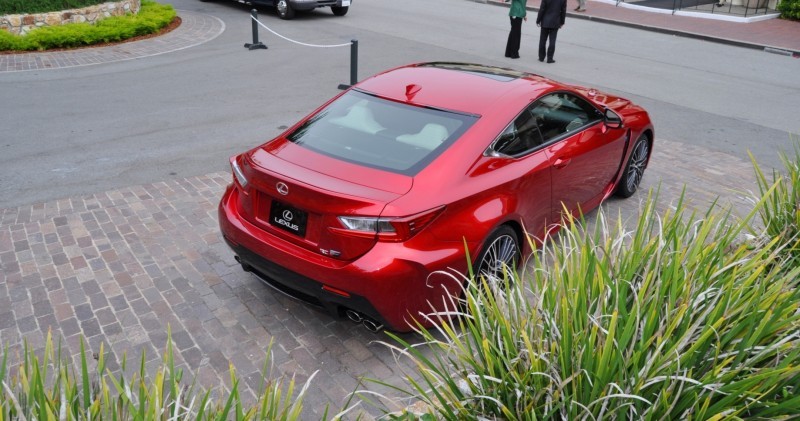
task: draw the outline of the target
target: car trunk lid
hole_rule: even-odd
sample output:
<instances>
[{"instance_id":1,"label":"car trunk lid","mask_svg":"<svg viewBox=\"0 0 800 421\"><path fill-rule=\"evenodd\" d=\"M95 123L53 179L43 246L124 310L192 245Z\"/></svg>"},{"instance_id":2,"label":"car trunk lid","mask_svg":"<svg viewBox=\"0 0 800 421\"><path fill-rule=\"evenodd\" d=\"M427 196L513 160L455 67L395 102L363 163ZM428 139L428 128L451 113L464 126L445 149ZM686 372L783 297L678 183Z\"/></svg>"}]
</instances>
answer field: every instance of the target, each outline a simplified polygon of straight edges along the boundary
<instances>
[{"instance_id":1,"label":"car trunk lid","mask_svg":"<svg viewBox=\"0 0 800 421\"><path fill-rule=\"evenodd\" d=\"M288 142L272 142L247 154L253 170L251 181L255 194L251 194L253 202L251 222L288 242L329 257L344 260L352 260L366 253L377 241L377 236L345 236L340 233L344 227L337 217L349 216L379 217L386 204L409 191L413 182L411 177L356 165L305 150L300 151L301 147Z\"/></svg>"}]
</instances>

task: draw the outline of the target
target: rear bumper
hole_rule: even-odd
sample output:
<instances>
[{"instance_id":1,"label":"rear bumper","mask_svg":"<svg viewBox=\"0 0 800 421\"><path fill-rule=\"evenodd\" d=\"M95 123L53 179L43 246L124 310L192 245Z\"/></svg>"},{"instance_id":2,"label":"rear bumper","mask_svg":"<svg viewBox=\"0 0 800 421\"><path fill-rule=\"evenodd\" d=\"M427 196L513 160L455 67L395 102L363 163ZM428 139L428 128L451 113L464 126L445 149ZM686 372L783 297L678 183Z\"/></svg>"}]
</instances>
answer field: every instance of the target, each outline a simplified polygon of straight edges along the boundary
<instances>
[{"instance_id":1,"label":"rear bumper","mask_svg":"<svg viewBox=\"0 0 800 421\"><path fill-rule=\"evenodd\" d=\"M462 243L450 244L432 241L420 234L412 239L415 244L399 243L378 243L368 252L354 261L346 262L313 253L289 243L259 228L241 217L238 208L238 190L229 185L218 207L220 229L226 241L242 263L269 285L283 293L340 316L348 309L352 309L395 331L410 331L416 319L426 325L424 315L444 308L443 296L450 294L461 295L461 285L457 277L434 273L440 270L466 272L466 259Z\"/></svg>"},{"instance_id":2,"label":"rear bumper","mask_svg":"<svg viewBox=\"0 0 800 421\"><path fill-rule=\"evenodd\" d=\"M352 294L345 296L325 289L323 283L316 281L301 274L294 272L266 259L250 250L233 242L224 236L227 243L236 255L238 261L244 269L256 275L262 282L276 290L290 297L304 302L310 305L339 316L343 316L346 309L354 310L374 320L382 325L387 325L387 322L366 298Z\"/></svg>"},{"instance_id":3,"label":"rear bumper","mask_svg":"<svg viewBox=\"0 0 800 421\"><path fill-rule=\"evenodd\" d=\"M324 7L328 7L333 6L340 7L344 4L342 0L287 0L293 9L302 11L305 10L311 10L315 8Z\"/></svg>"}]
</instances>

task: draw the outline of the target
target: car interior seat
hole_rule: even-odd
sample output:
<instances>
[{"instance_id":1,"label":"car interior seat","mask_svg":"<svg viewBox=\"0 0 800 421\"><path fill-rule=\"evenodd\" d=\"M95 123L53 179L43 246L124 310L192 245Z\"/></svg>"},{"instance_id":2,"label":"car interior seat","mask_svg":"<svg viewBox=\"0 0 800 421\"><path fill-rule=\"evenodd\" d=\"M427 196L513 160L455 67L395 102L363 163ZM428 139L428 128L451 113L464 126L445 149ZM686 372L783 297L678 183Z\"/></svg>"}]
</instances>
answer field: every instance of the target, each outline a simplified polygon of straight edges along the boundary
<instances>
[{"instance_id":1,"label":"car interior seat","mask_svg":"<svg viewBox=\"0 0 800 421\"><path fill-rule=\"evenodd\" d=\"M430 150L434 150L443 142L448 138L449 134L448 130L442 125L434 123L427 123L417 134L406 134L396 137L397 141L425 149Z\"/></svg>"},{"instance_id":2,"label":"car interior seat","mask_svg":"<svg viewBox=\"0 0 800 421\"><path fill-rule=\"evenodd\" d=\"M375 120L373 112L367 106L367 100L361 100L351 106L348 112L344 116L333 118L331 119L331 123L344 127L371 134L375 134L385 129L382 125Z\"/></svg>"},{"instance_id":3,"label":"car interior seat","mask_svg":"<svg viewBox=\"0 0 800 421\"><path fill-rule=\"evenodd\" d=\"M568 132L575 130L583 126L584 124L584 120L579 117L576 117L566 125L565 131Z\"/></svg>"}]
</instances>

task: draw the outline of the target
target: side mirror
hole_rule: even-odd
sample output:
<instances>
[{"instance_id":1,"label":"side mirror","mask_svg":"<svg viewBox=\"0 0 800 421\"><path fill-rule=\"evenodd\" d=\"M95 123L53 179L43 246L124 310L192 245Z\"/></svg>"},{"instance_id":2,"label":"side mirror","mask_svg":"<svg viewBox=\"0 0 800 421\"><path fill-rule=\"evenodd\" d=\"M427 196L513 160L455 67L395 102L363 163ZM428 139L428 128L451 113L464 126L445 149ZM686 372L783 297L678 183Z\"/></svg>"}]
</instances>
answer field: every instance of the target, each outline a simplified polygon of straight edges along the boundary
<instances>
[{"instance_id":1,"label":"side mirror","mask_svg":"<svg viewBox=\"0 0 800 421\"><path fill-rule=\"evenodd\" d=\"M623 121L620 115L608 108L606 108L603 115L604 119L604 124L609 128L618 129L623 127Z\"/></svg>"}]
</instances>

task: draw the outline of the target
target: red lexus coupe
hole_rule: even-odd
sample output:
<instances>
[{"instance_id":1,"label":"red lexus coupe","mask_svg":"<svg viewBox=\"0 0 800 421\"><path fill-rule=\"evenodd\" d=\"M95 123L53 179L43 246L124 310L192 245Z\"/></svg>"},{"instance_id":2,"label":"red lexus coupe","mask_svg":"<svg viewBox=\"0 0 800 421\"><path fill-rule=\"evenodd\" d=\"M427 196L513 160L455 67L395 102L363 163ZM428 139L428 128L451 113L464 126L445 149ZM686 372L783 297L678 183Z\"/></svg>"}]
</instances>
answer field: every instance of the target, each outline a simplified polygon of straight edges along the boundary
<instances>
[{"instance_id":1,"label":"red lexus coupe","mask_svg":"<svg viewBox=\"0 0 800 421\"><path fill-rule=\"evenodd\" d=\"M475 64L435 62L404 66L370 77L336 96L276 138L230 159L233 177L218 207L221 230L241 266L281 292L362 323L368 328L409 331L415 320L425 323L425 315L444 308L446 294L460 295L462 286L440 271L470 272L498 275L507 267L516 266L528 250L527 235L537 239L557 228L565 209L575 214L593 209L613 193L626 198L636 192L653 147L654 130L647 112L628 100L591 89L567 85L534 74Z\"/></svg>"}]
</instances>

